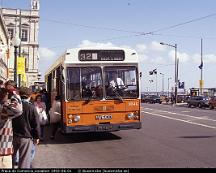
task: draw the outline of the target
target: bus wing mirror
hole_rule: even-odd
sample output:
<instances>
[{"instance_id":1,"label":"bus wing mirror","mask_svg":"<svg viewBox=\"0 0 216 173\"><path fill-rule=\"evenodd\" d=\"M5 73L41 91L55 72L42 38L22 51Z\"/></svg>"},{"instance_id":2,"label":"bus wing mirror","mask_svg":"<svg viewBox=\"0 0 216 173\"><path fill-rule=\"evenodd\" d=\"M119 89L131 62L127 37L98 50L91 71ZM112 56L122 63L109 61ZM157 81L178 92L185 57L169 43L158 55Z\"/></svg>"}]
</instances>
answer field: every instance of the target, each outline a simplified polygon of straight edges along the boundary
<instances>
[{"instance_id":1,"label":"bus wing mirror","mask_svg":"<svg viewBox=\"0 0 216 173\"><path fill-rule=\"evenodd\" d=\"M139 73L141 79L142 76L142 72Z\"/></svg>"}]
</instances>

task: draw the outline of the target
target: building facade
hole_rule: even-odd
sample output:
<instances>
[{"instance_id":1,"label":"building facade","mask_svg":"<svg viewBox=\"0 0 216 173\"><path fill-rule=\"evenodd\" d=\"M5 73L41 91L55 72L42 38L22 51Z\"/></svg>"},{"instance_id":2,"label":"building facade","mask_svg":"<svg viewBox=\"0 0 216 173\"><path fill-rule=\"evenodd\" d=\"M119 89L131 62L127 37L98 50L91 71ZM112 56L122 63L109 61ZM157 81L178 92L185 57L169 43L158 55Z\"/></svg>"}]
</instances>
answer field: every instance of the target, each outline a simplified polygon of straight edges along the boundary
<instances>
[{"instance_id":1,"label":"building facade","mask_svg":"<svg viewBox=\"0 0 216 173\"><path fill-rule=\"evenodd\" d=\"M39 0L32 0L31 3L31 9L29 10L14 9L2 8L2 12L5 23L11 40L16 37L18 37L21 39L21 43L18 49L18 56L20 57L24 57L25 59L25 76L21 76L19 80L17 81L20 81L21 85L30 86L34 84L34 81L38 81L38 77L39 71L38 72L39 52L39 44L38 40L39 26ZM9 64L9 78L14 80L14 46L11 44Z\"/></svg>"},{"instance_id":2,"label":"building facade","mask_svg":"<svg viewBox=\"0 0 216 173\"><path fill-rule=\"evenodd\" d=\"M9 34L8 32L5 24L3 18L1 11L0 9L0 80L4 81L4 83L7 79L8 81L8 63L9 51L8 51L10 47L9 46L10 41L9 38Z\"/></svg>"}]
</instances>

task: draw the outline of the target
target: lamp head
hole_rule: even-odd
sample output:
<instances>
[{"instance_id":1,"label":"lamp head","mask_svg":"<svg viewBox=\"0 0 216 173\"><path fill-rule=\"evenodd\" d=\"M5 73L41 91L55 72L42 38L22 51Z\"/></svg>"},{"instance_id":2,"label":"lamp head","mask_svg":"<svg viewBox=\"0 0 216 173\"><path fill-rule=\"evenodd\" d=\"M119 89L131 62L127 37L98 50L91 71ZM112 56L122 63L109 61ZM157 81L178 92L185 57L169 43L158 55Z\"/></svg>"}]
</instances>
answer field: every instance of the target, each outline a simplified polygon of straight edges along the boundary
<instances>
[{"instance_id":1,"label":"lamp head","mask_svg":"<svg viewBox=\"0 0 216 173\"><path fill-rule=\"evenodd\" d=\"M12 40L12 44L16 47L20 46L21 40L18 36L15 36Z\"/></svg>"}]
</instances>

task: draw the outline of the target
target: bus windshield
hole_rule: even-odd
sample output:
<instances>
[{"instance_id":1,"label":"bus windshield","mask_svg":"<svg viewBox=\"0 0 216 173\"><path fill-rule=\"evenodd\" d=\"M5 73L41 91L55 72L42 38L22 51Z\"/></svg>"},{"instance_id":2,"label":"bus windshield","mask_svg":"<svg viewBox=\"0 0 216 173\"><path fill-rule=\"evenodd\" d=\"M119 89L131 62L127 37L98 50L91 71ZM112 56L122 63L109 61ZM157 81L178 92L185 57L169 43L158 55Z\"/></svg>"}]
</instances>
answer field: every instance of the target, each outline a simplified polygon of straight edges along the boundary
<instances>
[{"instance_id":1,"label":"bus windshield","mask_svg":"<svg viewBox=\"0 0 216 173\"><path fill-rule=\"evenodd\" d=\"M115 67L104 67L104 75L102 75L102 67L67 67L67 100L100 100L104 98L108 99L131 98L138 98L139 94L138 93L137 67ZM101 77L104 76L104 80L103 77Z\"/></svg>"},{"instance_id":2,"label":"bus windshield","mask_svg":"<svg viewBox=\"0 0 216 173\"><path fill-rule=\"evenodd\" d=\"M106 97L107 99L124 98L138 98L138 87L137 72L137 68L132 66L120 67L115 67L111 66L113 67L106 67L104 68L105 74L105 79Z\"/></svg>"},{"instance_id":3,"label":"bus windshield","mask_svg":"<svg viewBox=\"0 0 216 173\"><path fill-rule=\"evenodd\" d=\"M95 99L99 100L103 98L102 76L102 72L100 67L69 67L67 70L67 99L70 100L78 100L83 99L81 100Z\"/></svg>"}]
</instances>

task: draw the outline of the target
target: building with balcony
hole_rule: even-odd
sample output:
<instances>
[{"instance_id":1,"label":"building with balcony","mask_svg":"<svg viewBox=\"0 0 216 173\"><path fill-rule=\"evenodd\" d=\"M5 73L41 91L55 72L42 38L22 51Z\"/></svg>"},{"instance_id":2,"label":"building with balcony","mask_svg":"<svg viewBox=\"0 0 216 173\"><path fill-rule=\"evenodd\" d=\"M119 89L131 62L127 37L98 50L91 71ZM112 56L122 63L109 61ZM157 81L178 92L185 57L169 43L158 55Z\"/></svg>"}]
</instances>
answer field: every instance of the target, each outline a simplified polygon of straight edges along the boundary
<instances>
[{"instance_id":1,"label":"building with balcony","mask_svg":"<svg viewBox=\"0 0 216 173\"><path fill-rule=\"evenodd\" d=\"M19 47L18 51L18 55L25 58L25 76L17 76L21 78L21 79L17 80L21 82L21 85L29 86L34 84L34 81L38 81L38 75L39 49L38 35L39 29L39 0L32 0L31 3L31 9L27 10L17 9L2 8L2 13L9 35L10 39L15 38L13 37L18 36L21 40L21 44ZM14 76L14 48L12 44L11 45L9 63L9 78L13 80Z\"/></svg>"},{"instance_id":2,"label":"building with balcony","mask_svg":"<svg viewBox=\"0 0 216 173\"><path fill-rule=\"evenodd\" d=\"M9 38L9 34L8 32L4 21L3 18L1 11L0 9L0 80L4 81L5 82L8 78L8 61L9 53L8 55L9 51L8 51L9 49L9 45L10 41Z\"/></svg>"}]
</instances>

